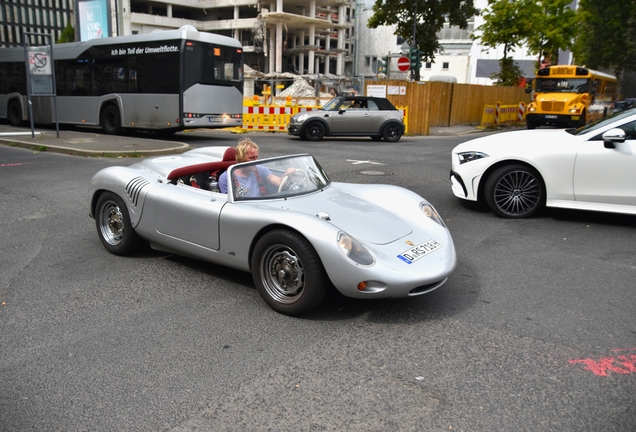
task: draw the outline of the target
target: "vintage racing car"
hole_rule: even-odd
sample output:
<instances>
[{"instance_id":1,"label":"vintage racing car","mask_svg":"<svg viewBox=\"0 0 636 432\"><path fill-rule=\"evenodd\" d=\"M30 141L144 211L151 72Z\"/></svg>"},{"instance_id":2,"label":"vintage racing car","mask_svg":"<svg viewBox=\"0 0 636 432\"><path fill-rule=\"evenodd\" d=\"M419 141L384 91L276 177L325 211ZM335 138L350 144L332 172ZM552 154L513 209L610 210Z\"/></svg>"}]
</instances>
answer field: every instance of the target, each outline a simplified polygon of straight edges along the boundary
<instances>
[{"instance_id":1,"label":"vintage racing car","mask_svg":"<svg viewBox=\"0 0 636 432\"><path fill-rule=\"evenodd\" d=\"M146 241L154 249L207 261L252 273L254 282L260 294L273 309L288 315L300 315L319 305L332 285L345 296L356 298L389 298L415 296L432 291L443 284L456 267L456 254L450 233L431 204L412 191L392 185L333 183L314 158L307 154L278 157L237 164L233 147L205 147L178 155L149 158L127 167L120 166L105 168L94 176L90 185L90 214L95 220L98 235L105 248L116 255L130 254ZM227 194L217 190L217 176L227 169ZM238 180L250 175L258 176L256 190ZM279 180L273 183L268 181L270 174Z\"/></svg>"}]
</instances>

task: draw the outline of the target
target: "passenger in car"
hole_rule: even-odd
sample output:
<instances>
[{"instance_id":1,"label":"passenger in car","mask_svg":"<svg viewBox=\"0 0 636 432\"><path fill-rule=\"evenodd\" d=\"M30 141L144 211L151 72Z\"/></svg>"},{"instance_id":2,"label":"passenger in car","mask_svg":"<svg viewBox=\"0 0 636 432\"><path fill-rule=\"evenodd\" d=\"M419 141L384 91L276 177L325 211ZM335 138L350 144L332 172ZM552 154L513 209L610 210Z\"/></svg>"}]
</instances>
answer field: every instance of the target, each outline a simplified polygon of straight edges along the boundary
<instances>
[{"instance_id":1,"label":"passenger in car","mask_svg":"<svg viewBox=\"0 0 636 432\"><path fill-rule=\"evenodd\" d=\"M236 194L245 197L252 197L267 196L266 183L278 187L283 179L274 174L266 167L258 165L254 165L249 167L234 170L235 182L237 186ZM238 142L236 149L236 159L237 163L259 160L259 146L249 138L245 138ZM222 193L227 193L228 189L228 185L227 170L219 178L219 188Z\"/></svg>"}]
</instances>

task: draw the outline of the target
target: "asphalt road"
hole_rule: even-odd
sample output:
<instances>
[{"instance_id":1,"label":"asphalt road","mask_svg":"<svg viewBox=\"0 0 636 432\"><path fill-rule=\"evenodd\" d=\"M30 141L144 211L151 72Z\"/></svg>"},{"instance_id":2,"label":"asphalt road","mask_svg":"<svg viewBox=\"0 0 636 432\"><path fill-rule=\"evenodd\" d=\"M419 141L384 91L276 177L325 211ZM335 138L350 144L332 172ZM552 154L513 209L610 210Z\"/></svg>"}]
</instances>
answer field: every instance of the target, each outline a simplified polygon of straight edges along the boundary
<instances>
[{"instance_id":1,"label":"asphalt road","mask_svg":"<svg viewBox=\"0 0 636 432\"><path fill-rule=\"evenodd\" d=\"M0 431L160 431L286 431L309 430L340 431L633 431L636 427L636 217L553 210L527 220L504 220L476 207L463 205L451 194L448 176L450 151L456 143L474 137L406 137L396 144L360 139L307 142L275 134L249 134L261 147L261 157L310 151L335 181L399 184L417 192L434 203L452 232L460 264L445 286L430 294L410 299L371 301L350 300L335 294L307 317L292 318L275 313L258 296L249 274L189 259L149 251L126 259L111 255L101 246L88 212L87 189L92 174L106 166L134 163L135 159L90 159L0 146ZM177 133L176 138L194 146L235 144L241 136L220 132Z\"/></svg>"}]
</instances>

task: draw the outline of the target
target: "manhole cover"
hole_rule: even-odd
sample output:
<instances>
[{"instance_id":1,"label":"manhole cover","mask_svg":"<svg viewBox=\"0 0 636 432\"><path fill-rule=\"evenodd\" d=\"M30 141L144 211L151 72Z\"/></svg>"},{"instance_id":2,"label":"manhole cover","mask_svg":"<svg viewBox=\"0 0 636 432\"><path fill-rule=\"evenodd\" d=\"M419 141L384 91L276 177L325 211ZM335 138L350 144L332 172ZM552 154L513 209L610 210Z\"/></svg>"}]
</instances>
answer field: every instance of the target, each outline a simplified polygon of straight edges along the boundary
<instances>
[{"instance_id":1,"label":"manhole cover","mask_svg":"<svg viewBox=\"0 0 636 432\"><path fill-rule=\"evenodd\" d=\"M361 175L374 176L389 176L393 175L393 173L373 170L362 170L360 171L354 171L353 173Z\"/></svg>"}]
</instances>

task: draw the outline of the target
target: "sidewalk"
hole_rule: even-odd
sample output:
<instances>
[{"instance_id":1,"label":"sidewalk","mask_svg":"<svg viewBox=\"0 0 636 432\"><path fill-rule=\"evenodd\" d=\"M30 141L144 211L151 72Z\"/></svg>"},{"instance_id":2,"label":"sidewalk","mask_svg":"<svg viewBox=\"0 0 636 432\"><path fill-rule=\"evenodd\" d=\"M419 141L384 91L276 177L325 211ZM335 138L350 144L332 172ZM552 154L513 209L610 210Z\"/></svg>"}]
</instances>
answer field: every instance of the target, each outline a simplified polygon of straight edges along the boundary
<instances>
[{"instance_id":1,"label":"sidewalk","mask_svg":"<svg viewBox=\"0 0 636 432\"><path fill-rule=\"evenodd\" d=\"M15 127L5 124L0 124L0 144L25 148L41 151L47 151L72 155L95 157L114 157L125 156L139 157L181 153L190 149L189 145L181 142L157 140L138 134L130 136L117 136L104 134L97 130L93 133L89 130L78 131L72 130L61 130L58 138L54 129L35 128L35 135L33 136L30 128L24 127Z\"/></svg>"}]
</instances>

